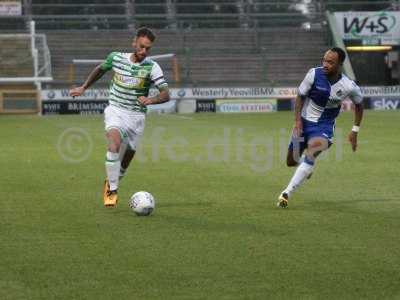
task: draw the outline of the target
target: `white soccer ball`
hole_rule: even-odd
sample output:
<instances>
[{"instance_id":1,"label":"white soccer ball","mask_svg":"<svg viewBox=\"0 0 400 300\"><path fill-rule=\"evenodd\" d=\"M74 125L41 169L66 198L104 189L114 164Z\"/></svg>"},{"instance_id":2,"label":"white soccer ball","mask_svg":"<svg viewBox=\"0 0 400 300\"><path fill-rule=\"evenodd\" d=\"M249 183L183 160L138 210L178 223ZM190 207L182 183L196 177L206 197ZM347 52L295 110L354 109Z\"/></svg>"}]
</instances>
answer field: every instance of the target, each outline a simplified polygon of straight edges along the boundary
<instances>
[{"instance_id":1,"label":"white soccer ball","mask_svg":"<svg viewBox=\"0 0 400 300\"><path fill-rule=\"evenodd\" d=\"M144 191L140 191L135 193L131 196L129 203L130 208L139 216L146 216L150 215L153 211L155 207L155 200L153 196L148 192Z\"/></svg>"}]
</instances>

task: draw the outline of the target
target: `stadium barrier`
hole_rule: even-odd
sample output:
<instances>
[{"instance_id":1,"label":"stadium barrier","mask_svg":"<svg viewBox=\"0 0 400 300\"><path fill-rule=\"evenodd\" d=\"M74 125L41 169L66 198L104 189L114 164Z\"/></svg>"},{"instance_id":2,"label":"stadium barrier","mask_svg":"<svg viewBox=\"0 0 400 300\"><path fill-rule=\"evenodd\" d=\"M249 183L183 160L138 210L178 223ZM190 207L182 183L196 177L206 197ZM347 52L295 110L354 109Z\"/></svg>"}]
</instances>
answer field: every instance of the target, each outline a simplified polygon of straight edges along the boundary
<instances>
[{"instance_id":1,"label":"stadium barrier","mask_svg":"<svg viewBox=\"0 0 400 300\"><path fill-rule=\"evenodd\" d=\"M171 88L170 91L172 101L167 104L151 106L150 112L165 113L188 113L215 112L222 113L226 112L249 113L284 111L292 110L294 100L297 94L297 88L292 87L282 88L257 87L249 88L222 88ZM108 101L108 89L91 89L87 91L78 99L73 99L69 96L68 89L57 89L53 90L42 90L42 114L101 114ZM366 87L360 87L365 98L364 104L366 108L381 109L400 109L400 86L370 86ZM342 105L342 110L352 110L352 104L350 100L345 100ZM151 89L150 96L155 94L157 90Z\"/></svg>"},{"instance_id":2,"label":"stadium barrier","mask_svg":"<svg viewBox=\"0 0 400 300\"><path fill-rule=\"evenodd\" d=\"M0 78L0 114L41 114L42 110L42 97L41 82L53 81L53 77L9 77L7 78Z\"/></svg>"},{"instance_id":3,"label":"stadium barrier","mask_svg":"<svg viewBox=\"0 0 400 300\"><path fill-rule=\"evenodd\" d=\"M29 22L29 33L25 34L0 34L1 47L0 59L5 63L0 66L1 73L0 80L0 114L39 113L42 111L41 106L41 96L42 82L49 82L53 80L51 70L51 59L46 37L44 34L36 34L35 21Z\"/></svg>"},{"instance_id":4,"label":"stadium barrier","mask_svg":"<svg viewBox=\"0 0 400 300\"><path fill-rule=\"evenodd\" d=\"M40 92L37 90L0 90L0 114L25 114L40 113L41 109Z\"/></svg>"}]
</instances>

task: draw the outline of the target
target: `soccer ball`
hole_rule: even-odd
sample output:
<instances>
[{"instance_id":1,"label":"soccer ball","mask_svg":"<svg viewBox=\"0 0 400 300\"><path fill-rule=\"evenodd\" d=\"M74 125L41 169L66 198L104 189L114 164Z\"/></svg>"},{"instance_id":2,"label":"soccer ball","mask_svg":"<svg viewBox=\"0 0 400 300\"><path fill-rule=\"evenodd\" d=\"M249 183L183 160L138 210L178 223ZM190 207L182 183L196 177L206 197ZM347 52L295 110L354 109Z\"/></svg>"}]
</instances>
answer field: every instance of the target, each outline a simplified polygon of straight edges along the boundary
<instances>
[{"instance_id":1,"label":"soccer ball","mask_svg":"<svg viewBox=\"0 0 400 300\"><path fill-rule=\"evenodd\" d=\"M133 194L130 199L129 203L129 207L139 216L146 216L150 215L153 211L155 207L155 200L153 196L148 192L144 191L140 191Z\"/></svg>"}]
</instances>

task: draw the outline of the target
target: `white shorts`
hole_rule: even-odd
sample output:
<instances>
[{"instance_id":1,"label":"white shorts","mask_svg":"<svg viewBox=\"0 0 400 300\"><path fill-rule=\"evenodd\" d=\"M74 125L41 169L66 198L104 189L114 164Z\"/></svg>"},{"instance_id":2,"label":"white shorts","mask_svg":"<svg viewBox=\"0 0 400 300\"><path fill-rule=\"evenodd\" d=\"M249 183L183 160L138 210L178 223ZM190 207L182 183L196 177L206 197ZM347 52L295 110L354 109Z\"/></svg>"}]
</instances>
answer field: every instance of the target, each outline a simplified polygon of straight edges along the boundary
<instances>
[{"instance_id":1,"label":"white shorts","mask_svg":"<svg viewBox=\"0 0 400 300\"><path fill-rule=\"evenodd\" d=\"M109 105L104 109L104 114L105 130L107 131L113 128L119 129L121 136L122 142L128 145L131 149L136 151L144 131L145 125L145 114L141 112L137 112L125 110L114 106Z\"/></svg>"}]
</instances>

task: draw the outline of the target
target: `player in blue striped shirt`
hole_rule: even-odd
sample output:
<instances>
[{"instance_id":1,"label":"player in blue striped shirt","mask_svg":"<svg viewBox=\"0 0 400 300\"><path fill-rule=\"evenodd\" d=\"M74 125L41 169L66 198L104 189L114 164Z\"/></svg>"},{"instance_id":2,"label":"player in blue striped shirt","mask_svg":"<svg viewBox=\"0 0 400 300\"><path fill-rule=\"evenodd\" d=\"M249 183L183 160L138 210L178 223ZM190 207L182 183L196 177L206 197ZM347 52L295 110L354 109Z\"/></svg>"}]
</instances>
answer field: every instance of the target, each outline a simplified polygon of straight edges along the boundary
<instances>
[{"instance_id":1,"label":"player in blue striped shirt","mask_svg":"<svg viewBox=\"0 0 400 300\"><path fill-rule=\"evenodd\" d=\"M295 122L287 155L287 166L298 166L288 185L281 193L278 200L277 206L284 208L288 206L288 201L292 193L310 177L314 169L315 161L319 154L328 149L331 145L335 127L335 120L340 111L342 101L348 98L354 103L355 107L354 125L349 135L349 140L354 152L357 148L357 136L363 115L362 97L360 89L355 82L351 80L342 73L342 65L346 58L345 52L340 48L334 47L327 51L324 55L321 67L314 68L310 69L299 87L295 105Z\"/></svg>"}]
</instances>

